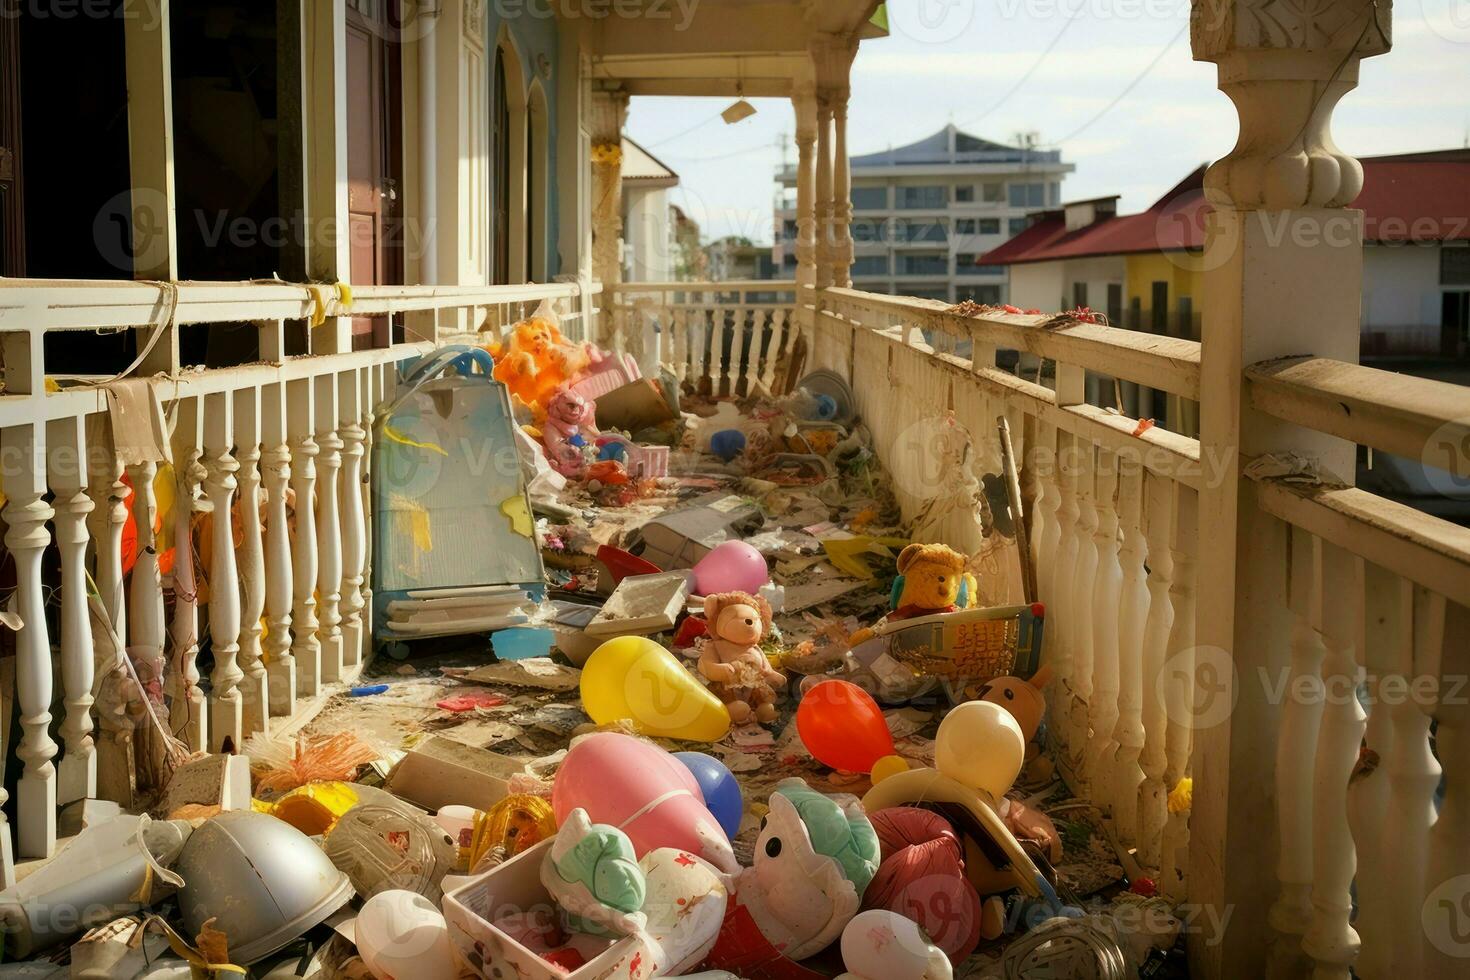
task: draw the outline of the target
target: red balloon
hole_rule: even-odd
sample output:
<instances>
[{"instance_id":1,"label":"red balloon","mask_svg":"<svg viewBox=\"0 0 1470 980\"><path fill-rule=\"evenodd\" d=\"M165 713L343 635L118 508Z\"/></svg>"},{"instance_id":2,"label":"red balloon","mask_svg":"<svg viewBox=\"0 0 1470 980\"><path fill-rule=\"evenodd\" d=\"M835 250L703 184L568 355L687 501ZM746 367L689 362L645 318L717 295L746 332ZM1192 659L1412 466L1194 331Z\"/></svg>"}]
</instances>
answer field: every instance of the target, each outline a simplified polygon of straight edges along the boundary
<instances>
[{"instance_id":1,"label":"red balloon","mask_svg":"<svg viewBox=\"0 0 1470 980\"><path fill-rule=\"evenodd\" d=\"M817 684L803 698L796 712L797 731L803 743L815 759L832 768L852 772L869 773L877 760L895 753L895 747L881 709L867 692L850 682L834 679Z\"/></svg>"}]
</instances>

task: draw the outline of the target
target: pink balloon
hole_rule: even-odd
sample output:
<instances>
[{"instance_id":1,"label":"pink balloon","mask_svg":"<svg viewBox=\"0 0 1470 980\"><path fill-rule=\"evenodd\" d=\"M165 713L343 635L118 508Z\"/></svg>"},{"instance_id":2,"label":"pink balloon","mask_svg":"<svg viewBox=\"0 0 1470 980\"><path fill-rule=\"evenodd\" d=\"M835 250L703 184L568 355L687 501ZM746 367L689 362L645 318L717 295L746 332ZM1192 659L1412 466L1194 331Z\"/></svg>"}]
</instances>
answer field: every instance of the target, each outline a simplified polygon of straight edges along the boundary
<instances>
[{"instance_id":1,"label":"pink balloon","mask_svg":"<svg viewBox=\"0 0 1470 980\"><path fill-rule=\"evenodd\" d=\"M612 731L585 736L571 747L553 782L552 803L559 825L577 808L586 810L592 822L615 826L626 833L639 857L659 847L673 847L697 855L728 874L740 871L728 838L704 803L701 791L690 770L667 752L650 743Z\"/></svg>"},{"instance_id":2,"label":"pink balloon","mask_svg":"<svg viewBox=\"0 0 1470 980\"><path fill-rule=\"evenodd\" d=\"M758 550L741 540L727 540L714 548L693 567L697 594L706 596L724 592L739 591L755 594L770 581L765 559Z\"/></svg>"}]
</instances>

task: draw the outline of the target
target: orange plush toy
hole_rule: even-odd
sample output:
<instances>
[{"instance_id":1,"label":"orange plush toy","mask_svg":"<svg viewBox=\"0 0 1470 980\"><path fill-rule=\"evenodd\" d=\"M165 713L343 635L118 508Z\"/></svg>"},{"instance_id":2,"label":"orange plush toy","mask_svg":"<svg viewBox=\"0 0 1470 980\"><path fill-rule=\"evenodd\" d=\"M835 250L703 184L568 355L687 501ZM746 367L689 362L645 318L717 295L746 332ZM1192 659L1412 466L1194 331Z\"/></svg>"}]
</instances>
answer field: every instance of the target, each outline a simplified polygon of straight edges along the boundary
<instances>
[{"instance_id":1,"label":"orange plush toy","mask_svg":"<svg viewBox=\"0 0 1470 980\"><path fill-rule=\"evenodd\" d=\"M532 408L538 418L543 416L549 400L559 387L573 380L602 357L591 344L571 342L564 337L553 319L541 310L537 314L514 325L507 340L487 347L496 361L493 377L507 386L510 392Z\"/></svg>"}]
</instances>

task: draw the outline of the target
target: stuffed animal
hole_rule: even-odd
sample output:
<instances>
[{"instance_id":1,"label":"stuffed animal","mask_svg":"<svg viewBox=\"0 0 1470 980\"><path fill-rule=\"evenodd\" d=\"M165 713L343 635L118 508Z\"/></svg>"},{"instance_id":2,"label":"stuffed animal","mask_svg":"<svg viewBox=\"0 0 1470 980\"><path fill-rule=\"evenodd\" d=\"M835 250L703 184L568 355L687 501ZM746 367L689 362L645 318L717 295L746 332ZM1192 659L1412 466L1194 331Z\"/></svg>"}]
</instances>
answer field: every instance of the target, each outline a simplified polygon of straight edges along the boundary
<instances>
[{"instance_id":1,"label":"stuffed animal","mask_svg":"<svg viewBox=\"0 0 1470 980\"><path fill-rule=\"evenodd\" d=\"M913 543L901 550L897 562L898 575L894 581L890 598L891 611L880 623L955 611L970 607L977 593L977 583L973 575L965 570L966 558L946 545ZM853 634L849 641L853 647L873 637L874 629L864 628Z\"/></svg>"},{"instance_id":2,"label":"stuffed animal","mask_svg":"<svg viewBox=\"0 0 1470 980\"><path fill-rule=\"evenodd\" d=\"M579 395L564 387L557 390L547 406L547 415L542 428L542 439L551 466L564 476L575 478L583 474L587 466L585 448L597 434L591 405Z\"/></svg>"},{"instance_id":3,"label":"stuffed animal","mask_svg":"<svg viewBox=\"0 0 1470 980\"><path fill-rule=\"evenodd\" d=\"M1009 676L992 679L979 689L978 699L1000 705L1007 710L1017 722L1025 739L1025 763L1029 765L1039 759L1039 765L1050 767L1049 759L1040 754L1040 746L1036 739L1046 707L1043 689L1051 677L1051 668L1043 666L1029 679ZM1054 864L1060 861L1062 853L1061 839L1051 819L1045 814L1011 799L1002 816L1008 827L1019 840L1033 843ZM1039 774L1033 769L1032 776Z\"/></svg>"},{"instance_id":4,"label":"stuffed animal","mask_svg":"<svg viewBox=\"0 0 1470 980\"><path fill-rule=\"evenodd\" d=\"M762 724L775 721L777 692L786 689L786 676L772 666L759 645L771 626L772 610L765 598L742 592L728 592L708 596L704 602L709 634L704 640L698 664L700 672L710 683L710 689L726 705L733 724L744 724L753 717Z\"/></svg>"},{"instance_id":5,"label":"stuffed animal","mask_svg":"<svg viewBox=\"0 0 1470 980\"><path fill-rule=\"evenodd\" d=\"M564 337L552 319L540 312L514 325L507 341L487 346L497 362L492 375L539 416L559 387L573 380L592 364L601 360L601 354L590 344L573 343Z\"/></svg>"},{"instance_id":6,"label":"stuffed animal","mask_svg":"<svg viewBox=\"0 0 1470 980\"><path fill-rule=\"evenodd\" d=\"M956 967L966 959L980 942L981 900L965 874L963 843L949 820L933 811L907 806L888 807L869 814L882 848L882 863L864 898L864 909L887 910L913 919Z\"/></svg>"}]
</instances>

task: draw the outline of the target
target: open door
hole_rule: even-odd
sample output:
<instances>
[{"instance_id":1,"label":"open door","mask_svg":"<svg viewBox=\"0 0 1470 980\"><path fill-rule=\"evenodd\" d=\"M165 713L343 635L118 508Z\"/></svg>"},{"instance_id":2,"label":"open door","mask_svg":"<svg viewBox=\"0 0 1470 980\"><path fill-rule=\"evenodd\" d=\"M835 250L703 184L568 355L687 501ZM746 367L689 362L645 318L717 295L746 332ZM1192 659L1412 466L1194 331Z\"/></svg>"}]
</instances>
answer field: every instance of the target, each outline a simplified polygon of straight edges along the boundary
<instances>
[{"instance_id":1,"label":"open door","mask_svg":"<svg viewBox=\"0 0 1470 980\"><path fill-rule=\"evenodd\" d=\"M401 0L348 0L346 32L347 52L347 160L351 282L355 284L399 284L403 282L403 240L401 174L402 149L401 28ZM388 346L392 327L388 317L353 318L354 349Z\"/></svg>"}]
</instances>

